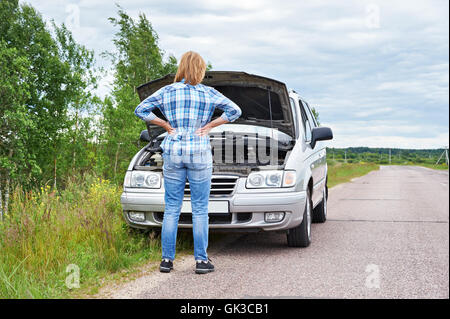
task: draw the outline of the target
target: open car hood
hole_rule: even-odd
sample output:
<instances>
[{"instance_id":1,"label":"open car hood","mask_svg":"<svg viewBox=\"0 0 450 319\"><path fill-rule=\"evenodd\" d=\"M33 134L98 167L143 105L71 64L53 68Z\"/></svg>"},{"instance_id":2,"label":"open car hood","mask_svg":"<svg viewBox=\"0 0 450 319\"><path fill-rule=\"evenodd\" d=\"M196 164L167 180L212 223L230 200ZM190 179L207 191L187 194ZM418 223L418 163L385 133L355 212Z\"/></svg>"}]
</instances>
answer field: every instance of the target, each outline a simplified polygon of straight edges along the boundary
<instances>
[{"instance_id":1,"label":"open car hood","mask_svg":"<svg viewBox=\"0 0 450 319\"><path fill-rule=\"evenodd\" d=\"M207 71L202 84L213 87L229 98L241 108L242 114L240 118L233 122L236 124L247 124L273 128L277 129L293 137L295 136L292 111L290 105L288 92L285 84L279 81L243 72L225 71ZM174 74L169 74L162 78L149 82L138 87L137 90L140 100L142 101L149 96L162 87L173 83L174 79ZM154 137L162 132L155 127L147 123L150 136ZM213 117L220 116L221 110L216 109L215 113ZM157 110L154 113L158 116L164 118L163 114Z\"/></svg>"}]
</instances>

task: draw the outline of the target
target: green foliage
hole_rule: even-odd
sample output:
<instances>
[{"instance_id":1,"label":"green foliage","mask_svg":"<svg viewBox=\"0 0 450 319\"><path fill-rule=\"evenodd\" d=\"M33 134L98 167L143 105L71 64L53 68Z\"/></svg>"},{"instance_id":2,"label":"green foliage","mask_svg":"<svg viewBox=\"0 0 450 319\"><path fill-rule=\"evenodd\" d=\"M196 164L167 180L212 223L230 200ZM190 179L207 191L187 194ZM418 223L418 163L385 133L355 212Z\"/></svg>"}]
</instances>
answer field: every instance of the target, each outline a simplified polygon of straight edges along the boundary
<instances>
[{"instance_id":1,"label":"green foliage","mask_svg":"<svg viewBox=\"0 0 450 319\"><path fill-rule=\"evenodd\" d=\"M27 108L24 101L29 97L28 88L28 84L25 80L28 75L29 62L26 58L18 56L18 49L8 47L5 40L1 39L0 44L0 76L0 178L7 172L10 177L15 178L19 175L22 167L28 166L27 159L27 155L24 141L28 139L28 133L35 128L34 123L27 118ZM31 165L35 164L30 162Z\"/></svg>"},{"instance_id":2,"label":"green foliage","mask_svg":"<svg viewBox=\"0 0 450 319\"><path fill-rule=\"evenodd\" d=\"M30 189L43 183L61 181L66 175L68 169L73 163L73 158L66 154L73 154L69 148L86 144L86 139L72 138L71 144L67 144L68 137L71 133L76 118L87 105L91 105L95 99L88 93L95 85L93 53L74 42L71 34L64 26L58 27L54 24L50 30L39 13L30 5L19 5L17 1L7 0L1 2L1 15L6 18L0 20L0 62L2 71L0 77L0 99L2 122L0 140L0 176L3 194L9 190L4 187L6 181L13 181ZM86 154L77 154L75 158Z\"/></svg>"}]
</instances>

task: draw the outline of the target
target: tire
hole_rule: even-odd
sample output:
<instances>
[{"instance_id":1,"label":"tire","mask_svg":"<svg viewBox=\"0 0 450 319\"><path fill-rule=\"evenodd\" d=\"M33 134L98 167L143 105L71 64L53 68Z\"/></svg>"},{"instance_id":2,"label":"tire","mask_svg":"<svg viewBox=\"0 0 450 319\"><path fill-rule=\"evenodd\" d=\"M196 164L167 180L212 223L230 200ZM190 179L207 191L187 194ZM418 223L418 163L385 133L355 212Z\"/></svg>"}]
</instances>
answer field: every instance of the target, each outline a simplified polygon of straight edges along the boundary
<instances>
[{"instance_id":1,"label":"tire","mask_svg":"<svg viewBox=\"0 0 450 319\"><path fill-rule=\"evenodd\" d=\"M302 223L298 226L294 228L288 230L287 235L287 242L289 247L308 247L311 242L311 234L312 212L312 204L310 192L308 189L307 194L305 209L303 215L303 219Z\"/></svg>"},{"instance_id":2,"label":"tire","mask_svg":"<svg viewBox=\"0 0 450 319\"><path fill-rule=\"evenodd\" d=\"M327 201L328 195L327 186L325 186L323 192L323 199L319 205L317 205L313 212L313 223L323 223L326 221L327 217Z\"/></svg>"}]
</instances>

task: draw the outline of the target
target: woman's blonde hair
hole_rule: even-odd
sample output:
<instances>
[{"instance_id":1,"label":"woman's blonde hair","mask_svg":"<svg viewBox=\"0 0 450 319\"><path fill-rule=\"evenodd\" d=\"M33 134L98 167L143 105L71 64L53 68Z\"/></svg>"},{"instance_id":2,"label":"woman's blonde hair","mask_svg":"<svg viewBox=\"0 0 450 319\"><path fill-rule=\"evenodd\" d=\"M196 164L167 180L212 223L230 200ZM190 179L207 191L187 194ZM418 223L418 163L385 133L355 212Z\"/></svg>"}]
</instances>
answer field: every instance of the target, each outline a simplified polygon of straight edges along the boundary
<instances>
[{"instance_id":1,"label":"woman's blonde hair","mask_svg":"<svg viewBox=\"0 0 450 319\"><path fill-rule=\"evenodd\" d=\"M195 85L199 84L203 79L205 75L206 68L206 64L202 57L198 53L191 51L187 51L189 52L184 53L181 58L179 66L175 77L174 82L178 82L184 79L186 84Z\"/></svg>"}]
</instances>

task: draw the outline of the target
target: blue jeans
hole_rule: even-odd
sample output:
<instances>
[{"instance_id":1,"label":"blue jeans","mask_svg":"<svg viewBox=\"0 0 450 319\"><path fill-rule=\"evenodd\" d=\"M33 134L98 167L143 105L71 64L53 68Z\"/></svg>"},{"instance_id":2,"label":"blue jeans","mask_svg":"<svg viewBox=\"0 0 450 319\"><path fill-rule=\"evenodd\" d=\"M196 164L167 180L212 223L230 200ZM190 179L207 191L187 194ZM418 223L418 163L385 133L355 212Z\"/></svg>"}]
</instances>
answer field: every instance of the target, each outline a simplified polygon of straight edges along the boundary
<instances>
[{"instance_id":1,"label":"blue jeans","mask_svg":"<svg viewBox=\"0 0 450 319\"><path fill-rule=\"evenodd\" d=\"M173 260L175 257L178 222L183 201L186 178L188 179L190 185L194 244L194 254L195 260L200 260L207 261L208 231L209 227L208 206L211 182L212 168L212 155L210 151L191 155L163 154L164 161L163 168L165 195L165 208L161 238L162 246L162 258Z\"/></svg>"}]
</instances>

